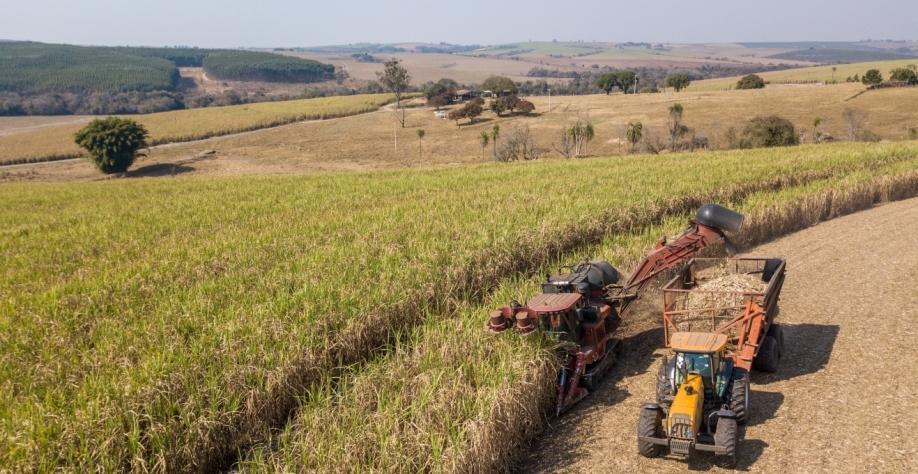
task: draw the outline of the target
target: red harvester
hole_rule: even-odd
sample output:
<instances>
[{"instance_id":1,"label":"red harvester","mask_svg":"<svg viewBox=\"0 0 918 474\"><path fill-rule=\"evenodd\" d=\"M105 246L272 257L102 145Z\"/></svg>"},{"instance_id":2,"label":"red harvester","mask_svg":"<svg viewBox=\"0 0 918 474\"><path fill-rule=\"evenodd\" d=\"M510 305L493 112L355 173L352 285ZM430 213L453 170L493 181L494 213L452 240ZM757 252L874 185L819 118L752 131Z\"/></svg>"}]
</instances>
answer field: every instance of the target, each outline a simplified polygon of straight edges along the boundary
<instances>
[{"instance_id":1,"label":"red harvester","mask_svg":"<svg viewBox=\"0 0 918 474\"><path fill-rule=\"evenodd\" d=\"M613 363L621 348L621 340L612 337L632 303L651 285L660 273L681 266L704 248L726 241L725 232L735 232L740 229L743 219L742 215L718 205L710 204L700 208L686 230L674 239L668 241L665 237L660 240L624 284L619 284L620 272L606 261L586 261L573 267L569 273L551 276L542 285L542 293L534 297L525 306L515 302L494 311L490 315L488 326L491 331L500 332L513 328L520 334L528 334L538 329L548 332L560 342L561 370L559 377L556 413L560 414L586 396Z\"/></svg>"}]
</instances>

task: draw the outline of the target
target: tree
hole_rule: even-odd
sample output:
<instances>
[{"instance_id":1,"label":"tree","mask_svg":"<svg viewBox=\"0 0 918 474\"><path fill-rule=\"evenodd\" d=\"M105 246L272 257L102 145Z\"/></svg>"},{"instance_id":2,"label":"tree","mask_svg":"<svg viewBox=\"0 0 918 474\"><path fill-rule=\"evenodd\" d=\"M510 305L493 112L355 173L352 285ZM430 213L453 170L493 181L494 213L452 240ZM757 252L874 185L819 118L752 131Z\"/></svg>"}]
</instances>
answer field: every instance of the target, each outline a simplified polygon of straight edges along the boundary
<instances>
[{"instance_id":1,"label":"tree","mask_svg":"<svg viewBox=\"0 0 918 474\"><path fill-rule=\"evenodd\" d=\"M816 117L813 121L813 139L814 143L822 143L825 137L820 127L821 127L823 120L821 117Z\"/></svg>"},{"instance_id":2,"label":"tree","mask_svg":"<svg viewBox=\"0 0 918 474\"><path fill-rule=\"evenodd\" d=\"M677 103L669 107L669 121L668 128L670 140L670 147L671 151L675 151L677 147L677 143L680 138L689 132L689 128L682 123L684 110L682 104Z\"/></svg>"},{"instance_id":3,"label":"tree","mask_svg":"<svg viewBox=\"0 0 918 474\"><path fill-rule=\"evenodd\" d=\"M866 72L862 78L862 83L868 86L874 86L879 84L883 82L883 77L879 70L875 69L871 69Z\"/></svg>"},{"instance_id":4,"label":"tree","mask_svg":"<svg viewBox=\"0 0 918 474\"><path fill-rule=\"evenodd\" d=\"M449 96L446 94L437 95L432 97L428 99L428 106L433 106L437 110L449 104L450 102Z\"/></svg>"},{"instance_id":5,"label":"tree","mask_svg":"<svg viewBox=\"0 0 918 474\"><path fill-rule=\"evenodd\" d=\"M612 93L610 92L618 85L617 81L618 79L616 73L613 72L604 74L599 77L596 82L596 86L602 90L608 95Z\"/></svg>"},{"instance_id":6,"label":"tree","mask_svg":"<svg viewBox=\"0 0 918 474\"><path fill-rule=\"evenodd\" d=\"M617 78L617 84L624 94L628 94L630 90L633 93L632 89L636 82L636 75L633 71L623 70L625 71L620 71L616 74Z\"/></svg>"},{"instance_id":7,"label":"tree","mask_svg":"<svg viewBox=\"0 0 918 474\"><path fill-rule=\"evenodd\" d=\"M442 86L448 91L459 89L460 85L454 80L449 78L442 78L436 83Z\"/></svg>"},{"instance_id":8,"label":"tree","mask_svg":"<svg viewBox=\"0 0 918 474\"><path fill-rule=\"evenodd\" d=\"M492 99L490 106L491 110L496 113L498 117L502 116L503 112L507 111L507 105L503 98Z\"/></svg>"},{"instance_id":9,"label":"tree","mask_svg":"<svg viewBox=\"0 0 918 474\"><path fill-rule=\"evenodd\" d=\"M760 89L765 88L765 81L759 76L755 74L751 74L744 77L737 82L736 89Z\"/></svg>"},{"instance_id":10,"label":"tree","mask_svg":"<svg viewBox=\"0 0 918 474\"><path fill-rule=\"evenodd\" d=\"M624 70L622 71L611 72L601 75L596 82L596 86L603 90L608 96L617 86L623 93L627 94L631 92L636 82L636 75L633 71Z\"/></svg>"},{"instance_id":11,"label":"tree","mask_svg":"<svg viewBox=\"0 0 918 474\"><path fill-rule=\"evenodd\" d=\"M629 123L626 129L626 138L630 144L631 152L633 153L643 137L643 125L640 121Z\"/></svg>"},{"instance_id":12,"label":"tree","mask_svg":"<svg viewBox=\"0 0 918 474\"><path fill-rule=\"evenodd\" d=\"M768 116L766 117L756 117L750 120L748 124L744 127L740 141L740 148L759 148L797 145L799 142L794 126L789 120L776 116Z\"/></svg>"},{"instance_id":13,"label":"tree","mask_svg":"<svg viewBox=\"0 0 918 474\"><path fill-rule=\"evenodd\" d=\"M525 160L525 161L537 159L546 151L536 145L527 126L524 125L511 130L506 139L498 151L496 152L495 159L501 162L507 162Z\"/></svg>"},{"instance_id":14,"label":"tree","mask_svg":"<svg viewBox=\"0 0 918 474\"><path fill-rule=\"evenodd\" d=\"M423 92L428 101L434 97L448 93L448 88L442 84L431 82L427 82L422 89Z\"/></svg>"},{"instance_id":15,"label":"tree","mask_svg":"<svg viewBox=\"0 0 918 474\"><path fill-rule=\"evenodd\" d=\"M486 131L482 131L479 136L479 141L481 149L481 158L483 161L483 154L485 149L488 145L490 140L490 134Z\"/></svg>"},{"instance_id":16,"label":"tree","mask_svg":"<svg viewBox=\"0 0 918 474\"><path fill-rule=\"evenodd\" d=\"M497 151L498 139L500 135L500 126L496 123L491 130L492 152L496 160L497 157Z\"/></svg>"},{"instance_id":17,"label":"tree","mask_svg":"<svg viewBox=\"0 0 918 474\"><path fill-rule=\"evenodd\" d=\"M417 135L419 140L419 160L422 159L422 141L426 133L424 129L417 129L416 132Z\"/></svg>"},{"instance_id":18,"label":"tree","mask_svg":"<svg viewBox=\"0 0 918 474\"><path fill-rule=\"evenodd\" d=\"M595 137L595 132L593 124L587 121L580 120L566 127L561 131L559 145L553 145L558 152L567 158L580 157L586 154L588 144Z\"/></svg>"},{"instance_id":19,"label":"tree","mask_svg":"<svg viewBox=\"0 0 918 474\"><path fill-rule=\"evenodd\" d=\"M465 116L469 119L469 123L472 124L474 123L475 119L483 113L483 108L481 103L473 100L467 103L464 107L465 112Z\"/></svg>"},{"instance_id":20,"label":"tree","mask_svg":"<svg viewBox=\"0 0 918 474\"><path fill-rule=\"evenodd\" d=\"M918 84L918 74L915 70L905 67L907 68L897 68L891 71L890 78L891 80L903 82L912 85Z\"/></svg>"},{"instance_id":21,"label":"tree","mask_svg":"<svg viewBox=\"0 0 918 474\"><path fill-rule=\"evenodd\" d=\"M686 73L676 73L667 77L665 82L666 86L674 88L676 92L680 92L681 90L686 88L690 85L691 81L690 76Z\"/></svg>"},{"instance_id":22,"label":"tree","mask_svg":"<svg viewBox=\"0 0 918 474\"><path fill-rule=\"evenodd\" d=\"M451 120L455 120L459 127L459 121L463 118L468 118L470 124L474 123L475 118L476 118L482 114L483 110L481 103L475 100L467 102L462 108L455 109L448 114L448 118Z\"/></svg>"},{"instance_id":23,"label":"tree","mask_svg":"<svg viewBox=\"0 0 918 474\"><path fill-rule=\"evenodd\" d=\"M400 60L396 58L392 58L385 62L383 71L377 73L378 80L385 88L394 94L396 103L396 115L401 124L402 128L405 128L405 113L404 109L401 105L402 96L407 90L410 84L410 76L406 68L402 66Z\"/></svg>"},{"instance_id":24,"label":"tree","mask_svg":"<svg viewBox=\"0 0 918 474\"><path fill-rule=\"evenodd\" d=\"M535 106L532 102L524 100L519 100L516 104L516 109L521 113L525 115L529 115L535 110Z\"/></svg>"},{"instance_id":25,"label":"tree","mask_svg":"<svg viewBox=\"0 0 918 474\"><path fill-rule=\"evenodd\" d=\"M95 119L74 135L76 144L87 150L91 159L100 171L107 174L125 172L132 165L136 158L138 150L146 146L146 140L149 134L142 125L132 120L113 117L102 119Z\"/></svg>"},{"instance_id":26,"label":"tree","mask_svg":"<svg viewBox=\"0 0 918 474\"><path fill-rule=\"evenodd\" d=\"M506 92L510 94L515 94L519 91L516 84L512 79L501 76L491 76L482 83L482 89L491 91L498 94Z\"/></svg>"}]
</instances>

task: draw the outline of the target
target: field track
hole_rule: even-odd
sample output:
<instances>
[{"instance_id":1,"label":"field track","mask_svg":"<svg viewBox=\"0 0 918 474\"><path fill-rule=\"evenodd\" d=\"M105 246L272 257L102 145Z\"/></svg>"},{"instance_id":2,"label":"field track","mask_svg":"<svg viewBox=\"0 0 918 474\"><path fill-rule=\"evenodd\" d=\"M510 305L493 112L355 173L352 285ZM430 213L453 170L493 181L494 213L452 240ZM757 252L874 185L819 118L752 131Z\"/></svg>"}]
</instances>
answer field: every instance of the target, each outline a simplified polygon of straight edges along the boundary
<instances>
[{"instance_id":1,"label":"field track","mask_svg":"<svg viewBox=\"0 0 918 474\"><path fill-rule=\"evenodd\" d=\"M918 379L913 375L918 353L914 343L918 318L914 283L918 275L918 251L913 247L918 231L918 199L913 198L838 218L747 251L750 255L779 256L788 259L788 273L782 296L779 321L785 325L786 353L777 374L753 374L751 419L740 447L737 470L759 472L910 472L918 458L918 444L912 428L918 420ZM663 341L654 307L646 304L623 329L627 347L625 359L614 369L598 390L570 413L555 422L528 448L529 457L520 464L520 472L674 472L686 466L672 459L645 459L636 454L635 435L638 410L642 402L654 400L653 385ZM688 466L692 470L723 471L702 454ZM648 298L657 303L657 294Z\"/></svg>"}]
</instances>

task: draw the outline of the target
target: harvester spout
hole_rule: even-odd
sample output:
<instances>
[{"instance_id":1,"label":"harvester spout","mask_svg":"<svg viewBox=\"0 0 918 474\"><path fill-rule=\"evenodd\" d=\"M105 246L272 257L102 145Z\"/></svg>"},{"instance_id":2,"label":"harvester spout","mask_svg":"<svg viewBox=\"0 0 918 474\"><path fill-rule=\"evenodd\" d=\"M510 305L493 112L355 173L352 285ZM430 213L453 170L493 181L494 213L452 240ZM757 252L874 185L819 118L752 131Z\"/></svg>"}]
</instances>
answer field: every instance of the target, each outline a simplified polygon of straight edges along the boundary
<instances>
[{"instance_id":1,"label":"harvester spout","mask_svg":"<svg viewBox=\"0 0 918 474\"><path fill-rule=\"evenodd\" d=\"M699 208L696 214L696 222L705 226L717 229L723 232L738 232L741 228L744 219L743 215L727 208L714 204L708 204Z\"/></svg>"}]
</instances>

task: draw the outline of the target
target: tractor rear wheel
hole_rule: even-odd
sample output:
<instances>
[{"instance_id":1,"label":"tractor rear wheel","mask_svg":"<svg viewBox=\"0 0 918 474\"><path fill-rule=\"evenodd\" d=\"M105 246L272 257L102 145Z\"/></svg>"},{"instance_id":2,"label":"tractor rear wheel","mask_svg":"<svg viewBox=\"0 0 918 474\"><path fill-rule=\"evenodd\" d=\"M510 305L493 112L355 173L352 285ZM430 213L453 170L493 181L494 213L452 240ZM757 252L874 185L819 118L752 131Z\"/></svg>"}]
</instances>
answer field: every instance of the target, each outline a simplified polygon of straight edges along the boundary
<instances>
[{"instance_id":1,"label":"tractor rear wheel","mask_svg":"<svg viewBox=\"0 0 918 474\"><path fill-rule=\"evenodd\" d=\"M766 335L759 350L758 354L754 361L754 365L757 370L770 373L777 371L778 363L780 359L780 353L777 339L771 336Z\"/></svg>"},{"instance_id":2,"label":"tractor rear wheel","mask_svg":"<svg viewBox=\"0 0 918 474\"><path fill-rule=\"evenodd\" d=\"M642 408L639 420L638 429L638 437L647 437L662 438L662 419L660 411L655 409ZM658 457L662 454L663 446L648 442L638 439L638 449L641 455L650 458Z\"/></svg>"},{"instance_id":3,"label":"tractor rear wheel","mask_svg":"<svg viewBox=\"0 0 918 474\"><path fill-rule=\"evenodd\" d=\"M716 456L716 458L723 467L732 468L736 465L739 430L738 429L737 420L732 418L720 418L717 422L716 430L714 436L715 444L725 449L723 453Z\"/></svg>"},{"instance_id":4,"label":"tractor rear wheel","mask_svg":"<svg viewBox=\"0 0 918 474\"><path fill-rule=\"evenodd\" d=\"M748 419L749 405L749 381L748 376L745 370L737 369L734 374L731 391L730 408L736 415L736 421L741 425L745 425Z\"/></svg>"}]
</instances>

